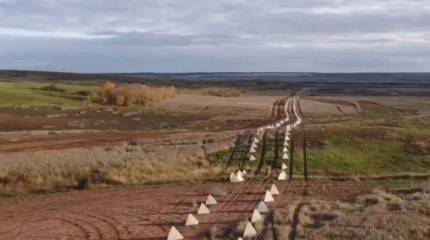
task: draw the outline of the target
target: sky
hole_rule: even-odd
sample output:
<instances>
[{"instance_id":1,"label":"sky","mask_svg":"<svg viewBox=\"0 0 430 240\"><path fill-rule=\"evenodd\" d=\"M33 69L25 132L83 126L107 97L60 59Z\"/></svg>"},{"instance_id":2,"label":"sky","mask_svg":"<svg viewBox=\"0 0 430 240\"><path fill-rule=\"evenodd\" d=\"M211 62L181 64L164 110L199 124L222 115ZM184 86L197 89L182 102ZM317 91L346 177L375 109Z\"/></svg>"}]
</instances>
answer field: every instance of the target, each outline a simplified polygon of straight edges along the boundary
<instances>
[{"instance_id":1,"label":"sky","mask_svg":"<svg viewBox=\"0 0 430 240\"><path fill-rule=\"evenodd\" d=\"M227 71L310 72L430 72L430 0L120 0L0 0L0 69L15 69L84 72L223 72Z\"/></svg>"}]
</instances>

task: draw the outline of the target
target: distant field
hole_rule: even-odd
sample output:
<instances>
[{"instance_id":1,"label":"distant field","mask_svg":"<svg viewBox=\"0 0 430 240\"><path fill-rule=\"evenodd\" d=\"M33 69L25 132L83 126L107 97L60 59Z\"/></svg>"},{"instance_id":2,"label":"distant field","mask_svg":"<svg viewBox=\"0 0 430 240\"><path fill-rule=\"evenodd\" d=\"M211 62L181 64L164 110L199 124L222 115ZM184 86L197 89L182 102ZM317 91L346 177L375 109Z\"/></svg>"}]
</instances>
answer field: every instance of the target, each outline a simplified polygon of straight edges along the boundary
<instances>
[{"instance_id":1,"label":"distant field","mask_svg":"<svg viewBox=\"0 0 430 240\"><path fill-rule=\"evenodd\" d=\"M42 88L49 86L49 83L31 82L0 82L0 97L1 95L0 107L24 108L29 107L42 107L46 106L53 107L75 108L84 106L85 97L79 92L91 90L91 87L87 86L61 84L55 85L62 90L58 91L43 90Z\"/></svg>"},{"instance_id":2,"label":"distant field","mask_svg":"<svg viewBox=\"0 0 430 240\"><path fill-rule=\"evenodd\" d=\"M299 89L306 89L306 94L300 102L303 112L308 143L307 154L311 176L341 176L398 174L407 173L430 173L430 98L424 94L430 92L421 81L405 83L416 87L405 88L379 81L379 88L369 87L373 82L368 81L363 88L357 80L341 82L342 78L333 81L327 78L322 82L306 81L329 75L293 75L288 78L298 77L304 81L287 82L280 79L285 75L270 75L280 80L270 82L261 75L246 74L240 75L230 74L222 81L209 81L210 75L203 74L204 80L151 79L147 82L158 86L176 86L177 95L148 106L120 106L110 103L88 103L86 94L95 90L106 81L117 81L128 86L146 81L145 77L116 75L40 74L13 73L5 77L0 75L0 152L0 167L0 180L6 193L15 189L55 189L65 187L82 188L92 184L136 184L169 181L184 181L201 177L219 177L230 154L229 148L234 141L234 137L238 132L255 129L265 123L271 112L273 103L279 99L294 93ZM301 132L300 127L296 132L295 168L298 174L303 170ZM221 148L208 153L205 144L219 144L214 140L205 137L216 132L226 136ZM152 145L159 147L160 143L151 141L147 134L168 134L159 149L143 149ZM149 141L141 145L128 139L129 133L138 134ZM182 133L198 133L202 136L198 138L177 137ZM174 161L160 163L155 157ZM191 160L178 159L178 156L191 156ZM205 153L196 160L194 152ZM193 174L187 175L187 168L195 170ZM263 78L252 80L251 76ZM170 175L169 171L177 171Z\"/></svg>"}]
</instances>

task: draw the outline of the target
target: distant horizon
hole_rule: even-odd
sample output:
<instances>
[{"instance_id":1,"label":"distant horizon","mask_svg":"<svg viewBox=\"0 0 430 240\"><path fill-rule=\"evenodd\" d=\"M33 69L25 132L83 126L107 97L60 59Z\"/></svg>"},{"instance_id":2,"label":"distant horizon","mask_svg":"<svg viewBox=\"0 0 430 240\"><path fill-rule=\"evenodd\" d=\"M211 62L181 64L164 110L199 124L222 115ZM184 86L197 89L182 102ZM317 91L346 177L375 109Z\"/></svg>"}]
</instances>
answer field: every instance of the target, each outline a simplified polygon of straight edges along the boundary
<instances>
[{"instance_id":1,"label":"distant horizon","mask_svg":"<svg viewBox=\"0 0 430 240\"><path fill-rule=\"evenodd\" d=\"M394 72L364 72L366 71L360 72L326 72L304 71L200 71L178 72L163 72L145 71L123 72L86 72L66 71L44 70L22 69L0 69L0 72L7 72L5 71L17 72L54 73L77 74L217 74L228 73L232 74L237 73L250 73L248 74L257 73L285 73L292 74L296 73L298 74L302 73L311 74L430 74L430 71L425 71L421 72L417 71L413 72L406 72L402 71Z\"/></svg>"}]
</instances>

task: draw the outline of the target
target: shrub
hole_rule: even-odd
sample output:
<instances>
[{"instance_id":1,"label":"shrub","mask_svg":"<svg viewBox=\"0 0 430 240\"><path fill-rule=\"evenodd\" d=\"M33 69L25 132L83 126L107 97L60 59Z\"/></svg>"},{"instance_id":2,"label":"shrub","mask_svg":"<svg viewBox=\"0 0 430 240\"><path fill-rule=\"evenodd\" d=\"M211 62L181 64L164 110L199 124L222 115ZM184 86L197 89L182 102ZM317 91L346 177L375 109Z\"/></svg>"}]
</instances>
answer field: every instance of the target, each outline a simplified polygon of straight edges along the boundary
<instances>
[{"instance_id":1,"label":"shrub","mask_svg":"<svg viewBox=\"0 0 430 240\"><path fill-rule=\"evenodd\" d=\"M118 85L114 83L110 82L106 82L98 89L90 94L89 93L88 100L92 102L103 104L113 105L120 106L127 106L140 105L144 106L149 105L160 102L169 98L176 96L177 92L175 87L160 87L150 86L142 84L124 84Z\"/></svg>"}]
</instances>

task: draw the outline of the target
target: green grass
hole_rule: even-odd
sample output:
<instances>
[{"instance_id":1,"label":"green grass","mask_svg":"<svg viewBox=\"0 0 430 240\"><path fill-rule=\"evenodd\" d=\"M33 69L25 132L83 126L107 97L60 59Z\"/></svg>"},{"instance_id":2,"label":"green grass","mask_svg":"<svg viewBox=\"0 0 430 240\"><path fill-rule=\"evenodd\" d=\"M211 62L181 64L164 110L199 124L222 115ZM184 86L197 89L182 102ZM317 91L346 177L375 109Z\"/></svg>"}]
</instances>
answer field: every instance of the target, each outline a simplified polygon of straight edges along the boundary
<instances>
[{"instance_id":1,"label":"green grass","mask_svg":"<svg viewBox=\"0 0 430 240\"><path fill-rule=\"evenodd\" d=\"M354 136L358 129L341 128L326 136L326 145L322 147L318 147L308 148L307 154L308 160L308 168L310 173L316 175L371 175L384 174L407 173L426 173L430 172L430 155L407 150L410 142L410 132L405 129L402 131L396 132L389 130L389 134L382 138L377 134L373 135L378 139L371 139L368 135L364 136ZM295 167L298 172L302 172L303 164L303 160L302 149L297 149L295 156ZM375 132L382 131L379 129L375 129ZM420 137L429 137L421 135Z\"/></svg>"},{"instance_id":2,"label":"green grass","mask_svg":"<svg viewBox=\"0 0 430 240\"><path fill-rule=\"evenodd\" d=\"M23 108L28 107L60 107L64 108L73 107L79 107L83 106L85 102L83 97L77 93L80 91L89 90L89 86L59 84L59 87L65 90L64 92L58 92L42 90L39 88L49 85L49 83L31 82L0 82L0 97L1 95L0 107L19 107Z\"/></svg>"}]
</instances>

